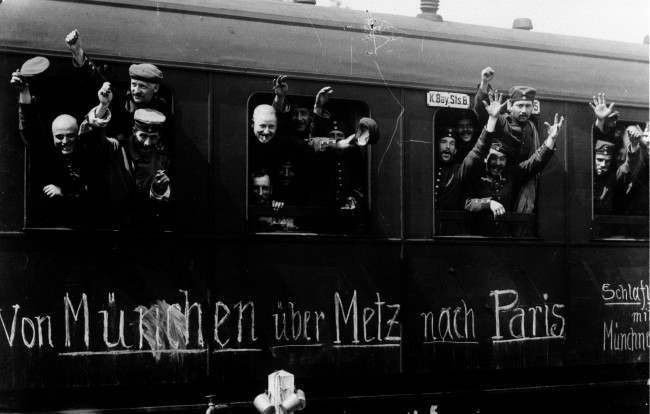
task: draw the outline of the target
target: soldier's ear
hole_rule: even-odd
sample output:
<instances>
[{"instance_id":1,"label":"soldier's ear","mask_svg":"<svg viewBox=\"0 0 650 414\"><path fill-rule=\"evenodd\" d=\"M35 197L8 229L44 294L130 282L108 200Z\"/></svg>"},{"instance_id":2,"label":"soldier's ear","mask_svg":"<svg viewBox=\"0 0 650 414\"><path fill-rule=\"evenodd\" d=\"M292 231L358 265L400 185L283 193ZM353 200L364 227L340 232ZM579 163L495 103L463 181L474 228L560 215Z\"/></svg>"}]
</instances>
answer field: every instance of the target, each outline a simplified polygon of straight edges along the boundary
<instances>
[{"instance_id":1,"label":"soldier's ear","mask_svg":"<svg viewBox=\"0 0 650 414\"><path fill-rule=\"evenodd\" d=\"M510 99L509 98L506 102L506 107L507 111L510 111L512 107L512 100Z\"/></svg>"},{"instance_id":2,"label":"soldier's ear","mask_svg":"<svg viewBox=\"0 0 650 414\"><path fill-rule=\"evenodd\" d=\"M155 84L154 85L154 89L153 87L154 93L157 93L159 89L160 85L157 83Z\"/></svg>"}]
</instances>

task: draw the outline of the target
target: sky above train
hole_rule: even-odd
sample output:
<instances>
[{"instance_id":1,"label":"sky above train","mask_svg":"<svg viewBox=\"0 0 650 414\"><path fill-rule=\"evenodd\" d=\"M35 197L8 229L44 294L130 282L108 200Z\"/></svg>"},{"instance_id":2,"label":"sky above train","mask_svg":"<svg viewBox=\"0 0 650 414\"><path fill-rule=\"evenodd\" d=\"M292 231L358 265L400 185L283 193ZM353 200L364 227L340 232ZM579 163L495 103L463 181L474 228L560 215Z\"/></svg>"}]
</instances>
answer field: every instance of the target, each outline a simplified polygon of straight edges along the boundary
<instances>
[{"instance_id":1,"label":"sky above train","mask_svg":"<svg viewBox=\"0 0 650 414\"><path fill-rule=\"evenodd\" d=\"M602 0L440 0L440 8L438 12L447 21L506 28L510 28L515 18L526 17L533 20L533 31L569 35L636 43L641 43L650 30L649 0L619 0L615 2ZM387 13L411 16L415 16L420 13L420 0L317 0L318 5L329 6L333 3L340 3L341 7L380 13Z\"/></svg>"}]
</instances>

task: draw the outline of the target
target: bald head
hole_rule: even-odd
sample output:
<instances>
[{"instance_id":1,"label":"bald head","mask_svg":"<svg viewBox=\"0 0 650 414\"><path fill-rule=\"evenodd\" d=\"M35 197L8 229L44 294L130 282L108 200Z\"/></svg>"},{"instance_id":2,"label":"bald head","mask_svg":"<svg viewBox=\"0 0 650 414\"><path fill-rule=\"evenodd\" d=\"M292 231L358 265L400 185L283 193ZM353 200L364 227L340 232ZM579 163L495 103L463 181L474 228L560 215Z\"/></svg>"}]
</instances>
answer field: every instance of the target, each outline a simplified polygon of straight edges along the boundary
<instances>
[{"instance_id":1,"label":"bald head","mask_svg":"<svg viewBox=\"0 0 650 414\"><path fill-rule=\"evenodd\" d=\"M52 135L55 148L62 154L65 155L72 153L75 145L78 134L78 125L75 118L67 114L63 114L56 117L52 123Z\"/></svg>"},{"instance_id":2,"label":"bald head","mask_svg":"<svg viewBox=\"0 0 650 414\"><path fill-rule=\"evenodd\" d=\"M263 104L258 106L254 109L253 116L253 132L260 143L268 143L275 135L277 127L277 119L275 111L273 107L267 104Z\"/></svg>"}]
</instances>

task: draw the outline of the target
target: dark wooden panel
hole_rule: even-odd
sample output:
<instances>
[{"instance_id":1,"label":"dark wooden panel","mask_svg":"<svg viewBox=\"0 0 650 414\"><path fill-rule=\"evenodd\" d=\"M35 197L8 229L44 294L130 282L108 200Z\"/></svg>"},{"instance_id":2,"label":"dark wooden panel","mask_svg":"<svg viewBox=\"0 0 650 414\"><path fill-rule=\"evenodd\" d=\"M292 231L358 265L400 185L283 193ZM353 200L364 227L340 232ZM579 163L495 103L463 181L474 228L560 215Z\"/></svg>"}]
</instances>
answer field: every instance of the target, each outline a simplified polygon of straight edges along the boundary
<instances>
[{"instance_id":1,"label":"dark wooden panel","mask_svg":"<svg viewBox=\"0 0 650 414\"><path fill-rule=\"evenodd\" d=\"M434 109L426 106L426 91L407 91L405 95L406 119L404 141L403 140L405 163L404 177L405 185L405 235L409 238L428 238L432 236L433 226L433 159L434 155L433 140L433 121Z\"/></svg>"}]
</instances>

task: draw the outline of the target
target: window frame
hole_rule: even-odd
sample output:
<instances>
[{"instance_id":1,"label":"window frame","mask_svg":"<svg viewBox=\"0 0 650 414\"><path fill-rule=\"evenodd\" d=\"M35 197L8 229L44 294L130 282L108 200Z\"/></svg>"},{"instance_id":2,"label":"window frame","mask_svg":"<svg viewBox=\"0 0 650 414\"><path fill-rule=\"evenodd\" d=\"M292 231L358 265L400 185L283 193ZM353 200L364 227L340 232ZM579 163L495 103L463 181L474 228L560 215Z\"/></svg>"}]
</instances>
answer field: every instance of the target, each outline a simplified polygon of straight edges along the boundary
<instances>
[{"instance_id":1,"label":"window frame","mask_svg":"<svg viewBox=\"0 0 650 414\"><path fill-rule=\"evenodd\" d=\"M272 210L272 207L262 207L251 204L251 180L253 171L250 160L252 123L252 106L256 98L266 94L272 100L274 94L267 91L257 90L250 93L246 101L246 115L245 120L246 140L246 157L245 162L246 166L245 205L244 217L247 224L246 233L251 236L260 236L283 237L291 236L300 237L308 237L319 236L335 238L339 237L343 238L353 236L372 237L369 226L359 233L350 232L338 233L328 233L309 231L260 231L255 229L255 224L252 220L258 217L251 214L256 210ZM365 198L366 220L372 216L372 182L371 178L373 149L371 145L366 145L366 151L365 181L366 194ZM329 98L328 106L342 101L363 108L363 117L372 117L370 105L364 101L339 97ZM296 94L288 94L288 98L314 101L314 95ZM321 209L321 206L308 206L302 206L307 209ZM299 209L302 207L295 205L289 205L289 210Z\"/></svg>"},{"instance_id":2,"label":"window frame","mask_svg":"<svg viewBox=\"0 0 650 414\"><path fill-rule=\"evenodd\" d=\"M435 198L435 190L432 190L432 234L434 239L491 239L503 241L513 240L528 241L539 241L543 240L539 233L539 212L533 214L509 212L504 217L506 222L511 223L529 221L533 222L533 236L514 236L484 235L464 233L462 234L439 234L437 230L439 226L438 215L441 212L453 212L470 214L463 209L459 210L438 210ZM432 143L432 182L435 186L437 157L437 146L436 135L437 127L436 120L437 116L440 111L461 111L466 110L473 111L473 108L461 109L459 108L435 107L432 116L432 127L431 131ZM537 113L534 113L534 123L539 132L541 110ZM476 122L475 127L479 127L477 117L474 115ZM471 102L474 101L475 93L471 97ZM529 216L533 216L527 219L525 218ZM538 203L536 199L536 208Z\"/></svg>"},{"instance_id":3,"label":"window frame","mask_svg":"<svg viewBox=\"0 0 650 414\"><path fill-rule=\"evenodd\" d=\"M646 226L647 229L650 218L650 214L647 216L614 214L596 214L595 210L594 199L595 158L594 131L595 126L592 121L590 132L590 158L589 163L590 167L590 197L589 201L590 209L590 238L594 241L636 242L634 241L645 242L650 241L650 234L646 232L646 237L627 237L623 235L609 234L603 235L603 228L608 225L617 225ZM616 121L624 125L624 129L631 125L645 124L647 122L638 122L626 119L620 119ZM618 165L614 165L613 168L618 168Z\"/></svg>"}]
</instances>

